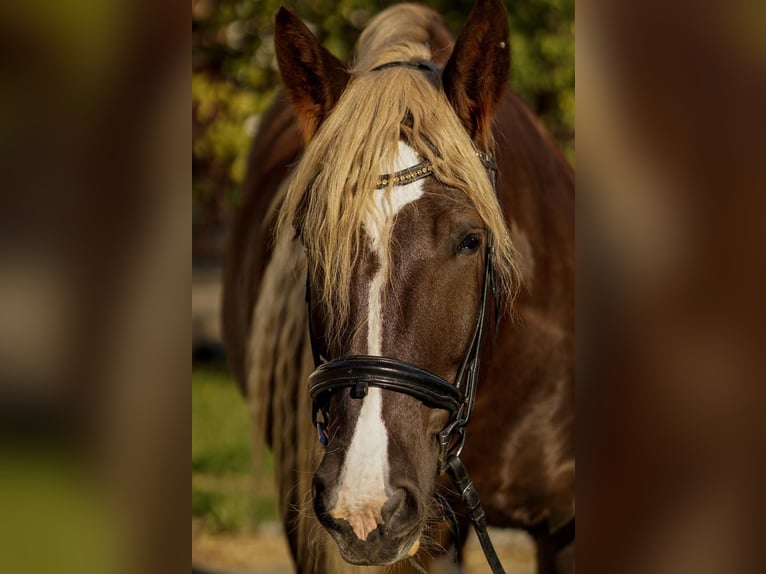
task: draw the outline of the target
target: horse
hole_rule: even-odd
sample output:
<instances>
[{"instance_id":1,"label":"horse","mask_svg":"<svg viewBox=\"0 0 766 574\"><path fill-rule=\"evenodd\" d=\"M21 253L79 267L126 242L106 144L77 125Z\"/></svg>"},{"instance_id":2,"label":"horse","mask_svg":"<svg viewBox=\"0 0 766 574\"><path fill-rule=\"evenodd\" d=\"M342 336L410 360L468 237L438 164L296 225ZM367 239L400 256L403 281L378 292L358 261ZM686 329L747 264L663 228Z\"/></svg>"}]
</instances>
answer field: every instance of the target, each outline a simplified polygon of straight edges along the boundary
<instances>
[{"instance_id":1,"label":"horse","mask_svg":"<svg viewBox=\"0 0 766 574\"><path fill-rule=\"evenodd\" d=\"M456 41L437 12L422 5L398 4L373 17L360 35L352 65L344 64L327 51L295 13L283 7L276 16L275 47L284 87L262 119L251 148L242 202L232 225L224 267L223 330L230 366L250 406L255 441L272 448L282 522L297 572L355 572L359 565L422 571L435 568L445 554L459 561L471 514L442 473L458 453L470 475L489 525L527 530L535 541L538 573L574 572L574 172L521 98L507 86L510 64L508 15L500 0L476 0Z\"/></svg>"}]
</instances>

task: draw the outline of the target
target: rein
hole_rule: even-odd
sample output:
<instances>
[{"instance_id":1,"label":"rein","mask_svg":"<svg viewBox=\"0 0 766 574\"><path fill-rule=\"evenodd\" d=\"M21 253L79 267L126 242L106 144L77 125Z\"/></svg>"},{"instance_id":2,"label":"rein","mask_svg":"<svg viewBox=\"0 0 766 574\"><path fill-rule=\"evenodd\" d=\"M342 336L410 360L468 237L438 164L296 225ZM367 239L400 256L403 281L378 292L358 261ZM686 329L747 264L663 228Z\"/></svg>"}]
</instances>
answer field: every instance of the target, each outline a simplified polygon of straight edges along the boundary
<instances>
[{"instance_id":1,"label":"rein","mask_svg":"<svg viewBox=\"0 0 766 574\"><path fill-rule=\"evenodd\" d=\"M309 390L313 401L312 422L317 430L320 443L327 447L328 440L326 429L329 423L329 404L332 393L349 387L351 398L361 399L366 396L370 386L409 395L429 407L446 410L450 414L449 423L436 435L439 447L438 475L447 473L458 488L468 511L488 563L494 574L505 574L488 534L486 517L476 490L468 478L467 472L459 457L465 444L466 432L473 411L478 383L481 348L486 321L489 291L497 298L494 269L492 237L488 234L481 301L473 334L453 384L427 370L407 362L389 357L358 355L323 361L312 323L310 278L307 271L306 291L309 336L315 369L309 377ZM394 173L379 176L376 188L406 185L433 174L433 165L426 161ZM377 67L373 71L398 66L404 66L426 71L438 70L431 63L411 62L391 62ZM494 187L496 183L497 165L488 153L476 151L477 155L489 172ZM498 311L496 323L501 315Z\"/></svg>"}]
</instances>

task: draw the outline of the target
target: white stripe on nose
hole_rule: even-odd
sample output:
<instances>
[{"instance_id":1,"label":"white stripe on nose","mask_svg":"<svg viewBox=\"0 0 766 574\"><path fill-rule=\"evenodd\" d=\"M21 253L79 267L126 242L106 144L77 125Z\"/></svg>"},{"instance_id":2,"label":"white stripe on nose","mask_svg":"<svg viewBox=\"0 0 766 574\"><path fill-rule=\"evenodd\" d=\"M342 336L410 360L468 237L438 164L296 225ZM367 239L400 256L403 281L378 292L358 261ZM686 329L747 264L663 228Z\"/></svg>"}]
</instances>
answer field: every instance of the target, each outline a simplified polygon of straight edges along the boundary
<instances>
[{"instance_id":1,"label":"white stripe on nose","mask_svg":"<svg viewBox=\"0 0 766 574\"><path fill-rule=\"evenodd\" d=\"M388 437L382 414L382 397L380 388L371 387L362 401L361 409L341 473L337 502L330 515L337 519L347 519L359 540L366 540L369 535L382 521L381 509L387 498L386 487L388 480ZM390 197L386 198L386 190L376 190L375 213L365 218L364 229L370 240L372 253L378 257L378 267L370 285L368 297L368 355L382 355L382 296L388 272L388 245L383 245L383 238L387 236L396 214L406 205L423 196L423 182L419 180L409 184L392 188ZM403 142L399 142L398 155L392 171L399 171L415 165L420 161L415 150Z\"/></svg>"}]
</instances>

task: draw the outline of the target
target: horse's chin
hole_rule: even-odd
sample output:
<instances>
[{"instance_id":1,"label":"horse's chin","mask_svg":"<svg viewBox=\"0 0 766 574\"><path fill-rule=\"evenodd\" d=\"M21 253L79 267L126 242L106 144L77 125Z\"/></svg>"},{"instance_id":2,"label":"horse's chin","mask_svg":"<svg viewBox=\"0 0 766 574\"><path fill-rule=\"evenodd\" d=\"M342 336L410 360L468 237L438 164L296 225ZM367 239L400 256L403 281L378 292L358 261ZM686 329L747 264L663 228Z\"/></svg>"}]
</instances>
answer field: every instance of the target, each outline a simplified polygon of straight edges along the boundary
<instances>
[{"instance_id":1,"label":"horse's chin","mask_svg":"<svg viewBox=\"0 0 766 574\"><path fill-rule=\"evenodd\" d=\"M379 529L372 532L365 542L355 538L353 542L349 542L345 537L333 534L342 558L350 564L364 566L385 566L390 565L413 556L418 552L420 545L421 528L418 528L401 542L393 543L383 538Z\"/></svg>"}]
</instances>

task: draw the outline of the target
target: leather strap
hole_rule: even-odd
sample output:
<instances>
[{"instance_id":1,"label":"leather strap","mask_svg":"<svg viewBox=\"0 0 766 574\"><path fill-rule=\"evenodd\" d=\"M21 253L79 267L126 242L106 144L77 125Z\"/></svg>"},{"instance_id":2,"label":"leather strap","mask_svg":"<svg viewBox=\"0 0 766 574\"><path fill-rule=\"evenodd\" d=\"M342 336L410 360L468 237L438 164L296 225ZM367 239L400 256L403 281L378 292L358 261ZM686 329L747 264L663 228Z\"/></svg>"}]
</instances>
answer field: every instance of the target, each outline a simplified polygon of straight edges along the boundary
<instances>
[{"instance_id":1,"label":"leather strap","mask_svg":"<svg viewBox=\"0 0 766 574\"><path fill-rule=\"evenodd\" d=\"M447 462L447 471L459 490L468 512L490 568L494 574L505 574L505 573L487 531L486 517L477 492L473 484L469 479L464 465L457 456L451 455Z\"/></svg>"},{"instance_id":2,"label":"leather strap","mask_svg":"<svg viewBox=\"0 0 766 574\"><path fill-rule=\"evenodd\" d=\"M352 388L353 398L361 398L367 395L367 386L373 386L406 394L414 397L430 407L447 410L454 417L461 404L461 395L456 387L440 377L426 370L406 362L386 357L376 356L350 356L320 365L309 377L309 388L312 399L319 405L324 404L330 393L343 388Z\"/></svg>"},{"instance_id":3,"label":"leather strap","mask_svg":"<svg viewBox=\"0 0 766 574\"><path fill-rule=\"evenodd\" d=\"M379 65L370 71L375 72L396 67L406 67L415 69L420 71L432 73L440 73L442 69L431 62L427 61L392 61Z\"/></svg>"}]
</instances>

